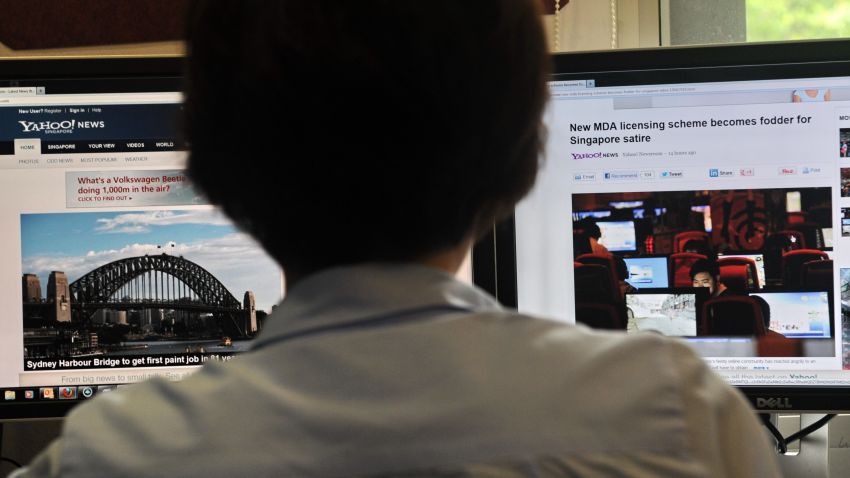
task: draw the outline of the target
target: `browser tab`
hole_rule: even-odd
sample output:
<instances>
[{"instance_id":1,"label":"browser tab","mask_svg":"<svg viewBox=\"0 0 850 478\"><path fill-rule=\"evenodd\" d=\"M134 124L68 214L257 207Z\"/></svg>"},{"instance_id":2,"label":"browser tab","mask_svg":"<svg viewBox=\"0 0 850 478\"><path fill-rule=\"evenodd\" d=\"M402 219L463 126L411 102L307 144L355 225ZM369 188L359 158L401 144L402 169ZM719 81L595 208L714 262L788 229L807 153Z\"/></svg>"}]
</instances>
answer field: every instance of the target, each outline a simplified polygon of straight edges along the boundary
<instances>
[{"instance_id":1,"label":"browser tab","mask_svg":"<svg viewBox=\"0 0 850 478\"><path fill-rule=\"evenodd\" d=\"M37 87L0 87L0 97L20 97L35 96L37 93Z\"/></svg>"},{"instance_id":2,"label":"browser tab","mask_svg":"<svg viewBox=\"0 0 850 478\"><path fill-rule=\"evenodd\" d=\"M596 85L594 80L571 80L569 81L555 81L549 82L550 88L554 90L568 90L577 89L592 88Z\"/></svg>"}]
</instances>

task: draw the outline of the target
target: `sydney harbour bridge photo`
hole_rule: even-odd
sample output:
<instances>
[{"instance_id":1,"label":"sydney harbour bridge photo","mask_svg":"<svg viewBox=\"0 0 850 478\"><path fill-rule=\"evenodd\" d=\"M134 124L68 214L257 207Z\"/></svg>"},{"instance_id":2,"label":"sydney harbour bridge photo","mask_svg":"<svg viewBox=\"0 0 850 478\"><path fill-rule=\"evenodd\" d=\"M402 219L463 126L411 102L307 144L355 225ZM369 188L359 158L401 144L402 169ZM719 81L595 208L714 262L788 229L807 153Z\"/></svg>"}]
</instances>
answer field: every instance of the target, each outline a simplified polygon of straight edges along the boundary
<instances>
[{"instance_id":1,"label":"sydney harbour bridge photo","mask_svg":"<svg viewBox=\"0 0 850 478\"><path fill-rule=\"evenodd\" d=\"M78 213L22 215L22 291L25 359L49 359L169 354L226 354L244 350L260 328L272 305L280 299L281 282L279 269L261 249L219 216L203 211L158 211L134 213ZM164 241L165 245L157 244L164 237L177 239Z\"/></svg>"}]
</instances>

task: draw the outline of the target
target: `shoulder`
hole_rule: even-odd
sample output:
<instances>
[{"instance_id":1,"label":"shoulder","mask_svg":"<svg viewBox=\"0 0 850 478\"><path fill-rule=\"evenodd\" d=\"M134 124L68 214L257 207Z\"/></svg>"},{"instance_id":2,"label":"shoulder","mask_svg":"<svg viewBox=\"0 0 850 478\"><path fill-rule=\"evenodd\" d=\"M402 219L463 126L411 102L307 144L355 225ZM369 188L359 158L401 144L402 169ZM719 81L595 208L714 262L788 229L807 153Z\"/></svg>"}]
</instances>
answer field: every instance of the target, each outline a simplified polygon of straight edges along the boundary
<instances>
[{"instance_id":1,"label":"shoulder","mask_svg":"<svg viewBox=\"0 0 850 478\"><path fill-rule=\"evenodd\" d=\"M156 378L98 397L75 408L67 417L62 435L61 467L63 476L159 476L164 468L175 475L200 476L203 469L216 474L242 462L230 455L226 463L216 455L232 447L228 442L228 431L235 432L254 421L236 419L239 415L246 416L240 405L253 410L256 404L241 400L240 391L251 378L242 374L238 367L223 367L219 364L211 364L179 382Z\"/></svg>"}]
</instances>

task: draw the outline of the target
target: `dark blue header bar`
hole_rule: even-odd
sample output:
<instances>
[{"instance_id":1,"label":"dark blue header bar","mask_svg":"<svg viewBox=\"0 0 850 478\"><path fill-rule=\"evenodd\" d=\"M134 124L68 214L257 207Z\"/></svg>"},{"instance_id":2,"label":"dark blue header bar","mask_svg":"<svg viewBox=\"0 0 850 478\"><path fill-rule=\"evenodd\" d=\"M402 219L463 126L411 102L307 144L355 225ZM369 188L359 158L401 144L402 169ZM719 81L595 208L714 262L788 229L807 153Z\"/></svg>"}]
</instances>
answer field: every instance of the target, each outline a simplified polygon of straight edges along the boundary
<instances>
[{"instance_id":1,"label":"dark blue header bar","mask_svg":"<svg viewBox=\"0 0 850 478\"><path fill-rule=\"evenodd\" d=\"M18 139L39 139L50 142L107 141L155 140L159 141L174 140L178 137L177 122L181 104L140 104L138 105L108 105L10 106L0 107L0 142L9 142Z\"/></svg>"}]
</instances>

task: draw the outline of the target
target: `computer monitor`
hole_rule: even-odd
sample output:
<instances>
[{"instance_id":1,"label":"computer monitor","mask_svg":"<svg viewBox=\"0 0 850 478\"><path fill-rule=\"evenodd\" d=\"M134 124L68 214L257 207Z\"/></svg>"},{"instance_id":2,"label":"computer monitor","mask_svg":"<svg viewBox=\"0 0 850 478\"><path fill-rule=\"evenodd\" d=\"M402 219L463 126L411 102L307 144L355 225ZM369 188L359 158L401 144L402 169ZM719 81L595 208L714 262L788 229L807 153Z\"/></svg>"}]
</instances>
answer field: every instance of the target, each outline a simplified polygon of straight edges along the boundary
<instances>
[{"instance_id":1,"label":"computer monitor","mask_svg":"<svg viewBox=\"0 0 850 478\"><path fill-rule=\"evenodd\" d=\"M611 252L631 252L636 251L637 246L636 242L635 225L634 221L598 221L597 224L601 232L599 243L603 245Z\"/></svg>"},{"instance_id":2,"label":"computer monitor","mask_svg":"<svg viewBox=\"0 0 850 478\"><path fill-rule=\"evenodd\" d=\"M656 289L669 287L667 256L660 257L632 257L624 258L627 267L628 275L626 282L637 289L648 288Z\"/></svg>"},{"instance_id":3,"label":"computer monitor","mask_svg":"<svg viewBox=\"0 0 850 478\"><path fill-rule=\"evenodd\" d=\"M794 347L767 347L765 337L685 337L720 375L742 390L758 409L771 410L782 396L782 406L792 410L849 410L845 397L850 391L849 320L843 320L834 294L839 285L828 264L811 263L828 248L816 239L838 219L843 196L850 196L850 175L837 152L841 130L850 130L850 42L842 40L765 45L734 45L565 54L556 56L547 125L547 162L533 191L517 206L513 219L496 227L492 244L495 258L490 288L502 302L524 312L574 322L576 301L574 286L571 211L605 208L618 201L643 201L643 208L667 208L662 218L634 219L636 251L626 254L630 258L676 254L682 239L702 241L724 255L762 254L777 259L766 292L786 293L811 292L833 299L812 309L791 309L776 316L784 324L826 314L833 334L815 337L820 322L815 321L806 336L789 339ZM836 268L850 266L850 250L841 239L833 242L832 258ZM732 268L730 293L746 293L746 273ZM757 318L753 297L737 301ZM822 101L796 102L811 92ZM478 278L486 283L486 275L479 271ZM843 236L850 227L842 222Z\"/></svg>"},{"instance_id":4,"label":"computer monitor","mask_svg":"<svg viewBox=\"0 0 850 478\"><path fill-rule=\"evenodd\" d=\"M653 290L645 289L640 291L630 292L625 293L625 303L627 310L627 333L634 333L650 331L669 336L692 337L697 336L698 320L701 306L704 298L697 289L689 290Z\"/></svg>"},{"instance_id":5,"label":"computer monitor","mask_svg":"<svg viewBox=\"0 0 850 478\"><path fill-rule=\"evenodd\" d=\"M178 380L208 361L226 361L247 348L284 292L282 271L257 243L237 228L194 189L185 175L186 148L179 135L178 122L181 98L181 58L128 59L0 60L0 239L3 323L0 334L0 388L5 394L0 406L0 419L60 416L72 405L122 385L157 376Z\"/></svg>"},{"instance_id":6,"label":"computer monitor","mask_svg":"<svg viewBox=\"0 0 850 478\"><path fill-rule=\"evenodd\" d=\"M612 210L596 210L594 211L581 211L573 212L573 220L578 221L589 218L596 219L601 219L610 217L612 214Z\"/></svg>"},{"instance_id":7,"label":"computer monitor","mask_svg":"<svg viewBox=\"0 0 850 478\"><path fill-rule=\"evenodd\" d=\"M833 228L830 227L821 229L821 234L823 238L823 243L824 247L829 248L834 247L833 238Z\"/></svg>"},{"instance_id":8,"label":"computer monitor","mask_svg":"<svg viewBox=\"0 0 850 478\"><path fill-rule=\"evenodd\" d=\"M832 338L832 324L829 298L827 292L769 292L765 291L751 294L763 298L769 307L769 329L783 335L788 338Z\"/></svg>"},{"instance_id":9,"label":"computer monitor","mask_svg":"<svg viewBox=\"0 0 850 478\"><path fill-rule=\"evenodd\" d=\"M643 201L638 200L636 201L616 201L609 203L610 207L617 209L631 209L641 207L643 206Z\"/></svg>"},{"instance_id":10,"label":"computer monitor","mask_svg":"<svg viewBox=\"0 0 850 478\"><path fill-rule=\"evenodd\" d=\"M645 208L636 208L632 210L634 219L643 219L648 216ZM666 208L653 208L652 210L655 216L661 216L667 212Z\"/></svg>"}]
</instances>

